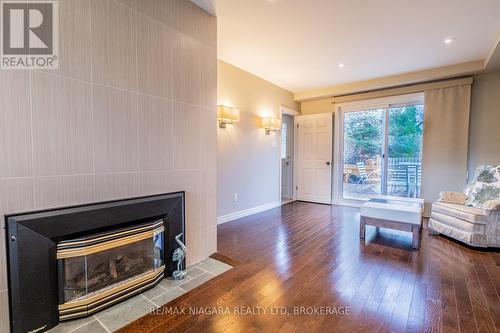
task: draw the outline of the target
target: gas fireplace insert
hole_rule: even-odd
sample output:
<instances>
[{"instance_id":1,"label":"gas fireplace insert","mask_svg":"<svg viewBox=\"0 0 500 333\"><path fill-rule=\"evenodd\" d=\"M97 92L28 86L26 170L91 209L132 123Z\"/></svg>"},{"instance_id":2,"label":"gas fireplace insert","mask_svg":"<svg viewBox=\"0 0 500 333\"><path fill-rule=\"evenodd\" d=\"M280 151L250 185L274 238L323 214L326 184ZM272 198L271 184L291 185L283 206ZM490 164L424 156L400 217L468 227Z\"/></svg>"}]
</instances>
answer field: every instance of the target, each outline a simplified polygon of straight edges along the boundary
<instances>
[{"instance_id":1,"label":"gas fireplace insert","mask_svg":"<svg viewBox=\"0 0 500 333\"><path fill-rule=\"evenodd\" d=\"M57 246L59 305L59 319L63 320L86 316L154 285L164 276L163 241L165 228L163 220L157 220L152 222L110 232L96 234L85 237L59 242Z\"/></svg>"},{"instance_id":2,"label":"gas fireplace insert","mask_svg":"<svg viewBox=\"0 0 500 333\"><path fill-rule=\"evenodd\" d=\"M173 193L18 214L6 216L7 236L10 319L12 332L43 332L55 326L61 321L89 315L156 285L162 278L170 276L176 268L176 263L171 260L174 251L178 246L174 236L183 233L181 240L185 243L184 203L185 197L184 192Z\"/></svg>"}]
</instances>

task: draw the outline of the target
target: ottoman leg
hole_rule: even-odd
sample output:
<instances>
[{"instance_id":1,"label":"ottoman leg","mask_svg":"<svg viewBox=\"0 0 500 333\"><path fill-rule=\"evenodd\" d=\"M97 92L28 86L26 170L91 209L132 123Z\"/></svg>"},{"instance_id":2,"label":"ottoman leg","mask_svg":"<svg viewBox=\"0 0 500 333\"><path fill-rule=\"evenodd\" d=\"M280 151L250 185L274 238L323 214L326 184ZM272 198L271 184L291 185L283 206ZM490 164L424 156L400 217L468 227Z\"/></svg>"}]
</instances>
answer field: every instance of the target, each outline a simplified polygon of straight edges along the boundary
<instances>
[{"instance_id":1,"label":"ottoman leg","mask_svg":"<svg viewBox=\"0 0 500 333\"><path fill-rule=\"evenodd\" d=\"M365 239L365 226L366 224L365 217L362 217L361 215L360 220L360 239Z\"/></svg>"},{"instance_id":2,"label":"ottoman leg","mask_svg":"<svg viewBox=\"0 0 500 333\"><path fill-rule=\"evenodd\" d=\"M419 249L419 235L420 227L416 225L415 224L412 228L413 239L412 243L412 247L415 249Z\"/></svg>"}]
</instances>

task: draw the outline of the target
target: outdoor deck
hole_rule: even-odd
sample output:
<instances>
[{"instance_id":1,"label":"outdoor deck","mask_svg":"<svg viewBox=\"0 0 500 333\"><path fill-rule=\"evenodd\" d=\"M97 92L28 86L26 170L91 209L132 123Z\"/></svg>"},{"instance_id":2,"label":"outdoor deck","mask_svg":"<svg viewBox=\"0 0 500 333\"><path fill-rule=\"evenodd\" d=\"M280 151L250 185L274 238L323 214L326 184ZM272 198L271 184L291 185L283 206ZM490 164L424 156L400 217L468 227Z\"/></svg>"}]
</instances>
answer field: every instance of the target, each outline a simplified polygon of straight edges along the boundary
<instances>
[{"instance_id":1,"label":"outdoor deck","mask_svg":"<svg viewBox=\"0 0 500 333\"><path fill-rule=\"evenodd\" d=\"M421 165L420 159L414 158L389 158L387 170L387 195L405 197L416 197L420 196ZM365 169L368 174L369 180L364 185L362 181L359 186L353 179L350 180L351 176L360 177L357 165L347 164L344 165L344 172L343 195L345 199L365 200L374 195L383 194L381 185L382 181L380 162L373 165L365 165Z\"/></svg>"}]
</instances>

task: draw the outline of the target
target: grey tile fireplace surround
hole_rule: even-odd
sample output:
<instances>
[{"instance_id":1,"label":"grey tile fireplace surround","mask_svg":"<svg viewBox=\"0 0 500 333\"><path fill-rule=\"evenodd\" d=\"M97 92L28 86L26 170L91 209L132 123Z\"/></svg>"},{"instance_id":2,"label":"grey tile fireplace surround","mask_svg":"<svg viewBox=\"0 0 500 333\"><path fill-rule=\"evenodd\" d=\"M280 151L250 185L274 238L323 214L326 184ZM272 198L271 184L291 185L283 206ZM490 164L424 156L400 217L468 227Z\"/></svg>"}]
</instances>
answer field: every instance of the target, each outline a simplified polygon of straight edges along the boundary
<instances>
[{"instance_id":1,"label":"grey tile fireplace surround","mask_svg":"<svg viewBox=\"0 0 500 333\"><path fill-rule=\"evenodd\" d=\"M153 309L157 308L177 298L190 290L195 288L215 277L229 270L233 267L213 258L209 258L201 262L188 268L188 274L184 280L174 280L167 278L161 281L158 285L134 297L102 311L92 316L80 319L64 322L49 331L51 333L106 333L113 332L121 328L147 314Z\"/></svg>"},{"instance_id":2,"label":"grey tile fireplace surround","mask_svg":"<svg viewBox=\"0 0 500 333\"><path fill-rule=\"evenodd\" d=\"M216 155L217 135L216 116L217 94L217 19L189 0L143 1L139 0L60 0L59 5L59 70L3 70L0 77L0 130L3 135L0 144L3 159L0 164L0 278L0 333L9 332L10 313L5 234L3 216L9 214L180 191L186 191L186 241L189 246L189 264L199 262L217 250L216 192Z\"/></svg>"}]
</instances>

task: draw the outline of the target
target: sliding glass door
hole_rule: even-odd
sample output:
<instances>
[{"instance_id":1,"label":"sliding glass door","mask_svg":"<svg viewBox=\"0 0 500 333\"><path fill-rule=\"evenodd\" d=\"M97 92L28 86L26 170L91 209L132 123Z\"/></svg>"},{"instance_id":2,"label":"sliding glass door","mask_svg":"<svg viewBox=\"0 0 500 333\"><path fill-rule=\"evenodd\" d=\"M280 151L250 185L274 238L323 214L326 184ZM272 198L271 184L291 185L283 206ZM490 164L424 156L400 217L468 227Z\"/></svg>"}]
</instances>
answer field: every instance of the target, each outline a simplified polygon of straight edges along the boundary
<instances>
[{"instance_id":1,"label":"sliding glass door","mask_svg":"<svg viewBox=\"0 0 500 333\"><path fill-rule=\"evenodd\" d=\"M385 109L370 109L361 111L345 112L343 130L344 135L343 142L343 153L344 157L343 164L344 176L343 197L346 199L365 199L374 194L382 194L382 185L383 173L382 164L384 145Z\"/></svg>"},{"instance_id":2,"label":"sliding glass door","mask_svg":"<svg viewBox=\"0 0 500 333\"><path fill-rule=\"evenodd\" d=\"M387 195L406 197L420 197L421 171L422 144L423 126L423 118L424 112L422 103L412 105L394 106L388 107L387 148L387 156L386 163L387 167L386 188Z\"/></svg>"},{"instance_id":3,"label":"sliding glass door","mask_svg":"<svg viewBox=\"0 0 500 333\"><path fill-rule=\"evenodd\" d=\"M419 197L420 193L423 122L424 112L423 103L419 101L405 104L390 104L341 111L342 155L342 182L341 195L343 200L365 200L377 195L387 195L405 197Z\"/></svg>"}]
</instances>

